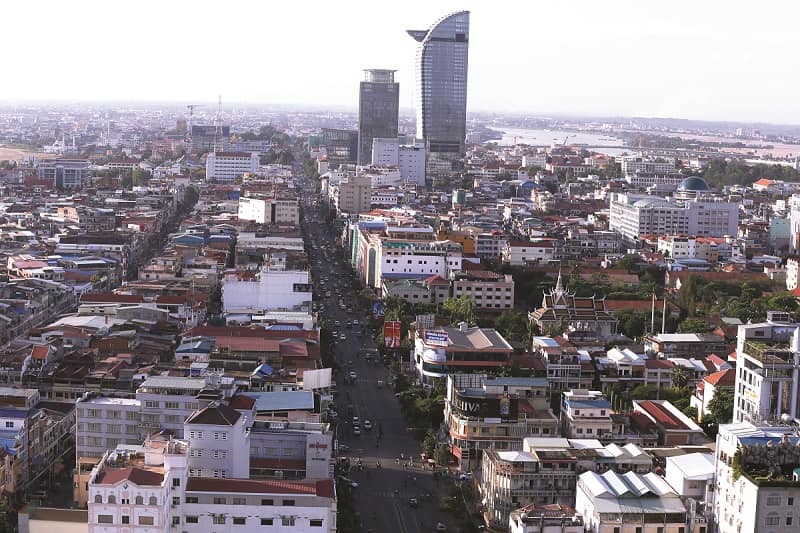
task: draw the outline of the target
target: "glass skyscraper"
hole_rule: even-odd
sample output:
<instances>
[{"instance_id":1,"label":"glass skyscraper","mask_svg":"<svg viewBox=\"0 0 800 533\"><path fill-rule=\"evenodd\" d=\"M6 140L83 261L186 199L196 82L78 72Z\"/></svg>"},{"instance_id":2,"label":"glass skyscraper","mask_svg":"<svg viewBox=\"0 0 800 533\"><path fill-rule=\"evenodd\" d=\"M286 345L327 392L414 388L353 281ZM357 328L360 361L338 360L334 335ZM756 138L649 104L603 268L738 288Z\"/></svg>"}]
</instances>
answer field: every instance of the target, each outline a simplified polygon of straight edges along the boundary
<instances>
[{"instance_id":1,"label":"glass skyscraper","mask_svg":"<svg viewBox=\"0 0 800 533\"><path fill-rule=\"evenodd\" d=\"M399 84L394 81L394 70L374 69L367 69L365 73L365 79L360 84L359 105L358 142L358 165L367 165L371 163L372 148L373 138L396 138L398 134Z\"/></svg>"},{"instance_id":2,"label":"glass skyscraper","mask_svg":"<svg viewBox=\"0 0 800 533\"><path fill-rule=\"evenodd\" d=\"M408 30L409 34L419 43L416 58L415 101L417 138L425 140L428 150L428 172L447 172L452 170L452 163L463 156L466 133L466 110L469 32L469 11L460 11L441 18L427 30Z\"/></svg>"}]
</instances>

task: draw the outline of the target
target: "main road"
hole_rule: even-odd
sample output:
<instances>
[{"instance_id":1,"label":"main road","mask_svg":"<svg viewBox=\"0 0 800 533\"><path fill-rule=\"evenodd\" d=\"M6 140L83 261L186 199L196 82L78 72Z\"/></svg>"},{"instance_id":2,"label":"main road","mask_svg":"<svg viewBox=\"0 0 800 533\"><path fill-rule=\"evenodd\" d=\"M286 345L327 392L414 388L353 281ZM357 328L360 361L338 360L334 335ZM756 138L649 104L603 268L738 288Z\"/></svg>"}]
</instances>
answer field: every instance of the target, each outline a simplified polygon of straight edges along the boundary
<instances>
[{"instance_id":1,"label":"main road","mask_svg":"<svg viewBox=\"0 0 800 533\"><path fill-rule=\"evenodd\" d=\"M447 523L447 519L440 511L438 505L440 495L447 493L449 485L446 481L433 479L431 470L424 469L420 459L420 448L409 431L393 389L389 383L389 372L379 360L368 361L364 356L365 351L375 347L367 323L371 311L360 307L351 279L350 271L336 253L336 239L321 213L313 207L313 195L309 193L310 183L302 196L304 206L302 224L310 244L310 259L315 276L315 291L323 297L325 326L337 333L335 353L340 370L336 375L339 420L335 427L337 443L350 449L347 453L339 453L350 458L351 471L346 477L359 485L354 492L363 532L383 532L414 533L435 531L438 522ZM355 435L353 431L352 414L360 417L361 435ZM350 371L355 372L355 380L348 384L346 379ZM363 429L366 419L373 424L371 431ZM418 499L418 508L409 505L412 498ZM356 466L360 458L364 470ZM320 280L326 280L324 286L319 285ZM356 319L357 325L347 326Z\"/></svg>"}]
</instances>

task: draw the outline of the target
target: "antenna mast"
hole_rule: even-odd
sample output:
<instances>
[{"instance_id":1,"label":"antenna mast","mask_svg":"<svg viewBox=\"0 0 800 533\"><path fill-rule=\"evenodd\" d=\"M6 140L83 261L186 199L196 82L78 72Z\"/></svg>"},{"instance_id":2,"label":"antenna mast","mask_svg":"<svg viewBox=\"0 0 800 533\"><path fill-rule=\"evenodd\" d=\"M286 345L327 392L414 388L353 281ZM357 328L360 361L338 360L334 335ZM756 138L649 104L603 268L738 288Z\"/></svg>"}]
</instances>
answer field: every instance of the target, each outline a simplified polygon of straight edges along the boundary
<instances>
[{"instance_id":1,"label":"antenna mast","mask_svg":"<svg viewBox=\"0 0 800 533\"><path fill-rule=\"evenodd\" d=\"M215 129L214 136L214 151L215 153L220 151L219 143L221 142L222 133L221 114L221 95L218 95L218 108L214 120Z\"/></svg>"}]
</instances>

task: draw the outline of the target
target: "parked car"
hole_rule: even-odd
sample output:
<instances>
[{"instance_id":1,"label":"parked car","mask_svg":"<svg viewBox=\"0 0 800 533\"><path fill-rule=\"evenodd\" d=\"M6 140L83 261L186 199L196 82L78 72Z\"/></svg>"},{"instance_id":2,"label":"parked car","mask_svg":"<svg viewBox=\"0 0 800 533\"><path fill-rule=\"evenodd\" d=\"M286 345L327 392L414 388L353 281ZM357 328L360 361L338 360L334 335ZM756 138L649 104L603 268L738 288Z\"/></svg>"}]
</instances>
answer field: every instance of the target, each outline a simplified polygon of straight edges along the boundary
<instances>
[{"instance_id":1,"label":"parked car","mask_svg":"<svg viewBox=\"0 0 800 533\"><path fill-rule=\"evenodd\" d=\"M417 498L410 498L409 501L409 506L413 508L417 508L419 504L419 503Z\"/></svg>"},{"instance_id":2,"label":"parked car","mask_svg":"<svg viewBox=\"0 0 800 533\"><path fill-rule=\"evenodd\" d=\"M370 420L369 419L365 419L363 423L363 428L368 431L372 429L373 426Z\"/></svg>"},{"instance_id":3,"label":"parked car","mask_svg":"<svg viewBox=\"0 0 800 533\"><path fill-rule=\"evenodd\" d=\"M436 531L439 532L446 532L447 530L447 528L445 524L441 522L438 522L436 526Z\"/></svg>"}]
</instances>

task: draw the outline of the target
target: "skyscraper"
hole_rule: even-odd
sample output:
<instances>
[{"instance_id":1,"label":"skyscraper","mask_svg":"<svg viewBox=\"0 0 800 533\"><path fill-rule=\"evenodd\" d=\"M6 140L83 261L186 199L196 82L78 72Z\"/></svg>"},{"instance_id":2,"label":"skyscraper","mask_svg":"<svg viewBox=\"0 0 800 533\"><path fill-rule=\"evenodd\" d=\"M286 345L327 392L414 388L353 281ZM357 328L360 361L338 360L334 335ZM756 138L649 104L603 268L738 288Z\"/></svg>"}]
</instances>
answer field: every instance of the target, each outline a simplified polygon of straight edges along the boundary
<instances>
[{"instance_id":1,"label":"skyscraper","mask_svg":"<svg viewBox=\"0 0 800 533\"><path fill-rule=\"evenodd\" d=\"M366 69L364 79L360 84L359 103L358 154L357 164L362 165L367 165L371 163L372 143L374 138L387 138L396 137L398 133L399 85L394 80L394 70L374 69Z\"/></svg>"},{"instance_id":2,"label":"skyscraper","mask_svg":"<svg viewBox=\"0 0 800 533\"><path fill-rule=\"evenodd\" d=\"M452 163L463 156L466 133L466 110L469 32L469 11L460 11L441 18L427 30L408 30L409 35L419 43L416 58L415 100L417 137L425 141L428 149L428 172L449 172L452 168Z\"/></svg>"}]
</instances>

